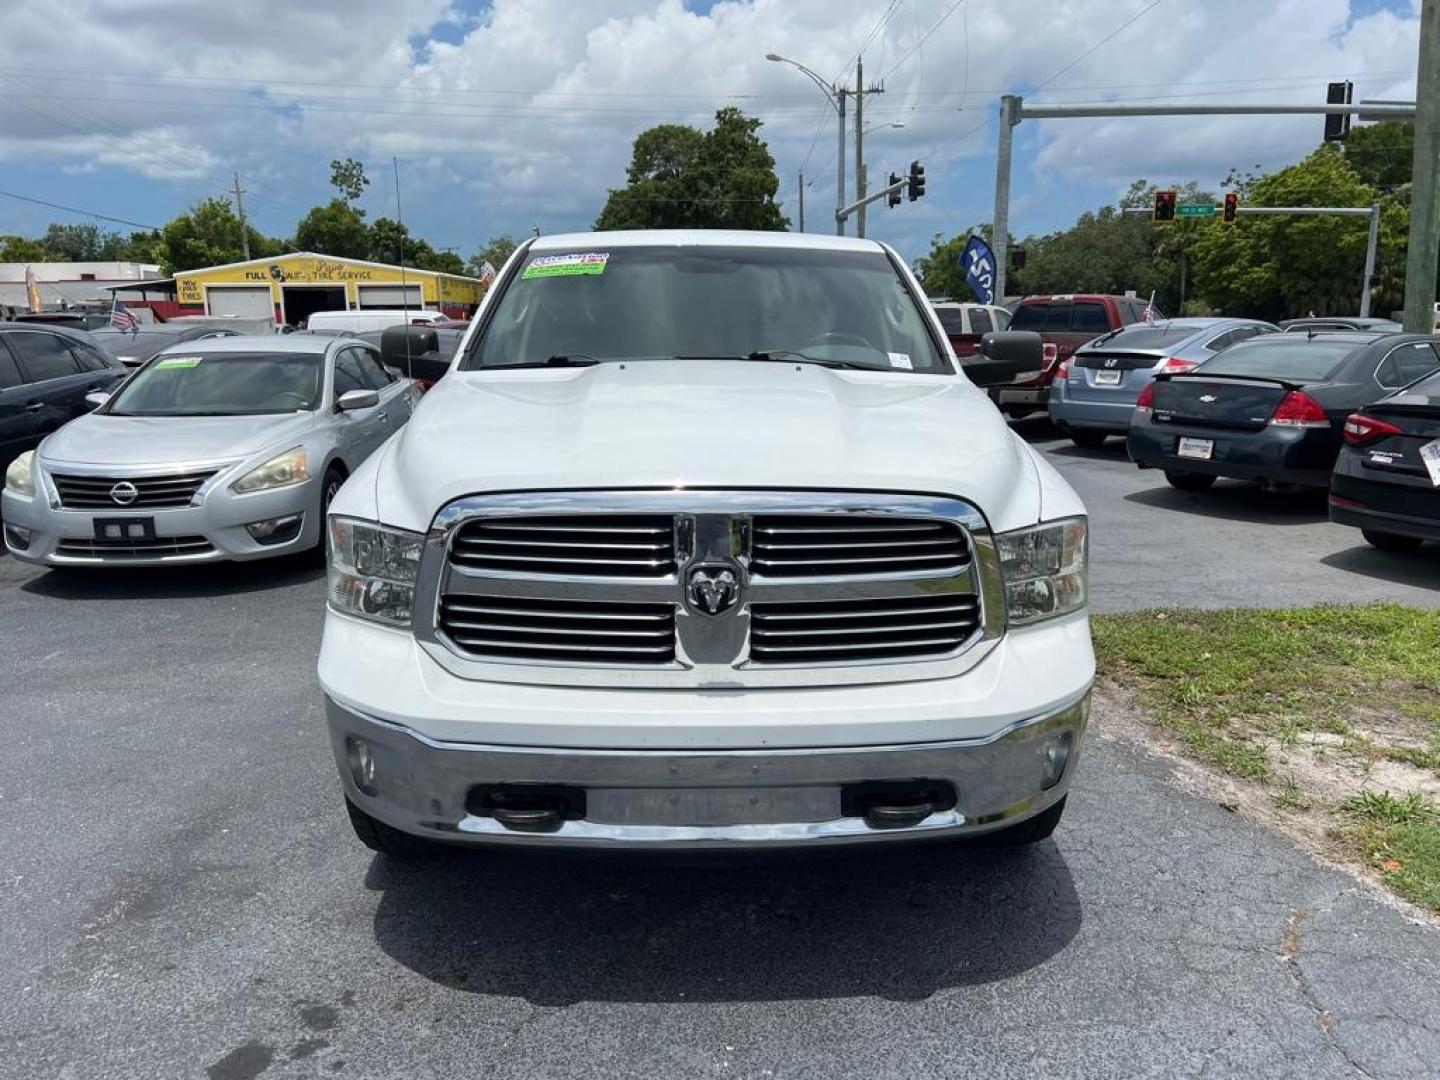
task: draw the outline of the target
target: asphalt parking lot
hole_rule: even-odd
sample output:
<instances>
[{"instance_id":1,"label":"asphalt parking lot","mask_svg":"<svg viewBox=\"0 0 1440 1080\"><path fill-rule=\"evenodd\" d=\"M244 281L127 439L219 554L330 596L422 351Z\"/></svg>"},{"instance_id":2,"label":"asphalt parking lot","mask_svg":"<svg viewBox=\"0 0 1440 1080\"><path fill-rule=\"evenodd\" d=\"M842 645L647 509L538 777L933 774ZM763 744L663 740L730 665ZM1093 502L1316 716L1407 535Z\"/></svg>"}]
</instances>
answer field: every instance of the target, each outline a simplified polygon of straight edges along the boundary
<instances>
[{"instance_id":1,"label":"asphalt parking lot","mask_svg":"<svg viewBox=\"0 0 1440 1080\"><path fill-rule=\"evenodd\" d=\"M1435 992L1440 932L1344 873L1317 863L1285 840L1175 786L1168 765L1094 727L1066 818L1054 840L1025 853L943 847L719 865L478 855L409 867L369 855L345 823L313 673L325 588L317 566L291 563L157 574L57 575L0 559L5 634L0 652L0 851L0 1077L386 1077L1199 1076L1410 1077L1432 1073L1440 1048ZM1407 558L1369 551L1356 532L1326 523L1323 503L1223 485L1207 496L1181 494L1125 463L1122 444L1081 452L1038 425L1022 425L1087 501L1093 517L1092 581L1097 608L1396 600L1433 606L1440 602L1440 551Z\"/></svg>"}]
</instances>

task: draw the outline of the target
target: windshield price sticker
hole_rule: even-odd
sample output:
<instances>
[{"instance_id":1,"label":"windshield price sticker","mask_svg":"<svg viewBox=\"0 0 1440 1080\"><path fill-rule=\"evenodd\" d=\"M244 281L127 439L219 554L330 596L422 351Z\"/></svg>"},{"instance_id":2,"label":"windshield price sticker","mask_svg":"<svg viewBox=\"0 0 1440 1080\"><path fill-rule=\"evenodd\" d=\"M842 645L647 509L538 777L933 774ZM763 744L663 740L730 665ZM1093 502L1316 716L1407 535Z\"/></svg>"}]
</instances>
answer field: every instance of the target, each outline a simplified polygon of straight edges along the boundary
<instances>
[{"instance_id":1,"label":"windshield price sticker","mask_svg":"<svg viewBox=\"0 0 1440 1080\"><path fill-rule=\"evenodd\" d=\"M1429 475L1433 486L1440 487L1440 438L1423 445L1420 449L1420 455Z\"/></svg>"},{"instance_id":2,"label":"windshield price sticker","mask_svg":"<svg viewBox=\"0 0 1440 1080\"><path fill-rule=\"evenodd\" d=\"M907 370L914 370L912 361L909 354L896 352L888 352L888 356L891 367Z\"/></svg>"},{"instance_id":3,"label":"windshield price sticker","mask_svg":"<svg viewBox=\"0 0 1440 1080\"><path fill-rule=\"evenodd\" d=\"M523 280L548 277L565 276L600 275L605 272L609 256L608 252L589 252L538 257L527 266L521 275Z\"/></svg>"},{"instance_id":4,"label":"windshield price sticker","mask_svg":"<svg viewBox=\"0 0 1440 1080\"><path fill-rule=\"evenodd\" d=\"M193 368L201 364L201 357L197 356L189 357L173 357L165 358L157 362L155 366L156 370L183 369Z\"/></svg>"}]
</instances>

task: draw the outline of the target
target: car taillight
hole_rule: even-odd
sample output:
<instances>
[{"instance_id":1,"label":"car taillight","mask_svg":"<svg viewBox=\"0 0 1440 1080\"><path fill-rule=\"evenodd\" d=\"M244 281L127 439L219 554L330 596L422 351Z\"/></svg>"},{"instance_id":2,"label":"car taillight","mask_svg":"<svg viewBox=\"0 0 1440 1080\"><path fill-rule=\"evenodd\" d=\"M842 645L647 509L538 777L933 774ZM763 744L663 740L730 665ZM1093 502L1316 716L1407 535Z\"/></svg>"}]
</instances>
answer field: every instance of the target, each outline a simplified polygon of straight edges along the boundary
<instances>
[{"instance_id":1,"label":"car taillight","mask_svg":"<svg viewBox=\"0 0 1440 1080\"><path fill-rule=\"evenodd\" d=\"M1329 420L1322 406L1308 395L1300 391L1290 391L1280 402L1270 420L1271 425L1314 428L1329 427Z\"/></svg>"},{"instance_id":2,"label":"car taillight","mask_svg":"<svg viewBox=\"0 0 1440 1080\"><path fill-rule=\"evenodd\" d=\"M1070 373L1071 358L1068 358L1059 364L1055 372L1055 378L1057 381L1067 379Z\"/></svg>"},{"instance_id":3,"label":"car taillight","mask_svg":"<svg viewBox=\"0 0 1440 1080\"><path fill-rule=\"evenodd\" d=\"M1058 345L1054 343L1043 343L1042 348L1043 366L1047 369L1053 366L1058 361Z\"/></svg>"},{"instance_id":4,"label":"car taillight","mask_svg":"<svg viewBox=\"0 0 1440 1080\"><path fill-rule=\"evenodd\" d=\"M1354 413L1347 418L1343 427L1343 437L1346 442L1355 445L1364 445L1385 437L1402 434L1401 429L1390 423L1359 413Z\"/></svg>"},{"instance_id":5,"label":"car taillight","mask_svg":"<svg viewBox=\"0 0 1440 1080\"><path fill-rule=\"evenodd\" d=\"M1153 408L1154 394L1154 382L1149 382L1142 389L1136 401L1136 408L1148 411Z\"/></svg>"},{"instance_id":6,"label":"car taillight","mask_svg":"<svg viewBox=\"0 0 1440 1080\"><path fill-rule=\"evenodd\" d=\"M1193 370L1198 366L1198 362L1175 357L1167 359L1159 374L1182 374Z\"/></svg>"}]
</instances>

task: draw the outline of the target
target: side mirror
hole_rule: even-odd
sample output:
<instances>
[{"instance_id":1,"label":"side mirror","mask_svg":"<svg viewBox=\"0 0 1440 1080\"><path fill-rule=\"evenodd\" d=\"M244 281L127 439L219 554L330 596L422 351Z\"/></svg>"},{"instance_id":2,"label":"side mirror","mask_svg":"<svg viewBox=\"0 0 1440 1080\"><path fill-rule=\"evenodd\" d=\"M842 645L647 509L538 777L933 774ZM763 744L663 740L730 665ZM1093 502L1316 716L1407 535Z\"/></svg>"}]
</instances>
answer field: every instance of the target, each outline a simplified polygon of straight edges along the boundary
<instances>
[{"instance_id":1,"label":"side mirror","mask_svg":"<svg viewBox=\"0 0 1440 1080\"><path fill-rule=\"evenodd\" d=\"M104 391L93 391L86 394L84 398L85 403L93 409L104 405L109 399L111 394Z\"/></svg>"},{"instance_id":2,"label":"side mirror","mask_svg":"<svg viewBox=\"0 0 1440 1080\"><path fill-rule=\"evenodd\" d=\"M1003 331L988 333L982 336L976 356L962 359L962 369L975 385L985 387L1026 381L1041 374L1044 364L1044 345L1040 334L1032 331Z\"/></svg>"},{"instance_id":3,"label":"side mirror","mask_svg":"<svg viewBox=\"0 0 1440 1080\"><path fill-rule=\"evenodd\" d=\"M372 389L358 389L345 392L336 400L336 409L341 412L356 411L376 407L379 403L379 395L377 391Z\"/></svg>"},{"instance_id":4,"label":"side mirror","mask_svg":"<svg viewBox=\"0 0 1440 1080\"><path fill-rule=\"evenodd\" d=\"M410 325L397 325L385 329L382 333L380 346L383 363L405 377L435 382L444 376L450 367L450 358L440 355L439 336L434 328Z\"/></svg>"}]
</instances>

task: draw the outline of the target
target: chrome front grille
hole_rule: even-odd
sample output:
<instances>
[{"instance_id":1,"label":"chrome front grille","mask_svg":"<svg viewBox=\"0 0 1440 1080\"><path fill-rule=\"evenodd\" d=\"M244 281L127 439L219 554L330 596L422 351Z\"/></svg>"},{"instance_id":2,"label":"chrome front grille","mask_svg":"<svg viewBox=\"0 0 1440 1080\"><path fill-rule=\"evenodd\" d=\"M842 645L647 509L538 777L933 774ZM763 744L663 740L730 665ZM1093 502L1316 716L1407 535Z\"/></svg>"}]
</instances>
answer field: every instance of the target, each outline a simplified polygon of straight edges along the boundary
<instances>
[{"instance_id":1,"label":"chrome front grille","mask_svg":"<svg viewBox=\"0 0 1440 1080\"><path fill-rule=\"evenodd\" d=\"M56 554L67 557L104 559L116 561L202 555L213 551L213 546L204 536L158 537L144 540L130 539L92 539L62 538L57 542Z\"/></svg>"},{"instance_id":2,"label":"chrome front grille","mask_svg":"<svg viewBox=\"0 0 1440 1080\"><path fill-rule=\"evenodd\" d=\"M548 661L650 665L670 663L675 659L675 608L670 604L544 600L468 593L442 595L438 628L465 653L477 657L516 661Z\"/></svg>"},{"instance_id":3,"label":"chrome front grille","mask_svg":"<svg viewBox=\"0 0 1440 1080\"><path fill-rule=\"evenodd\" d=\"M456 533L449 557L455 565L475 569L533 574L559 574L593 576L650 577L671 575L675 569L673 518L669 515L593 515L559 515L487 518L463 525Z\"/></svg>"},{"instance_id":4,"label":"chrome front grille","mask_svg":"<svg viewBox=\"0 0 1440 1080\"><path fill-rule=\"evenodd\" d=\"M139 477L107 477L72 474L51 473L62 507L70 509L145 510L188 506L201 486L219 470L209 470ZM112 493L118 485L132 485L136 493L133 499L117 499ZM124 494L128 495L129 488L124 488Z\"/></svg>"},{"instance_id":5,"label":"chrome front grille","mask_svg":"<svg viewBox=\"0 0 1440 1080\"><path fill-rule=\"evenodd\" d=\"M969 564L969 551L963 531L952 522L855 515L764 515L755 517L752 565L757 574L767 577L812 577L830 575L877 575L902 572L957 572Z\"/></svg>"},{"instance_id":6,"label":"chrome front grille","mask_svg":"<svg viewBox=\"0 0 1440 1080\"><path fill-rule=\"evenodd\" d=\"M758 603L752 606L751 661L758 664L878 661L940 656L959 650L979 626L979 607L976 597L961 593L858 600L845 598L820 601Z\"/></svg>"}]
</instances>

